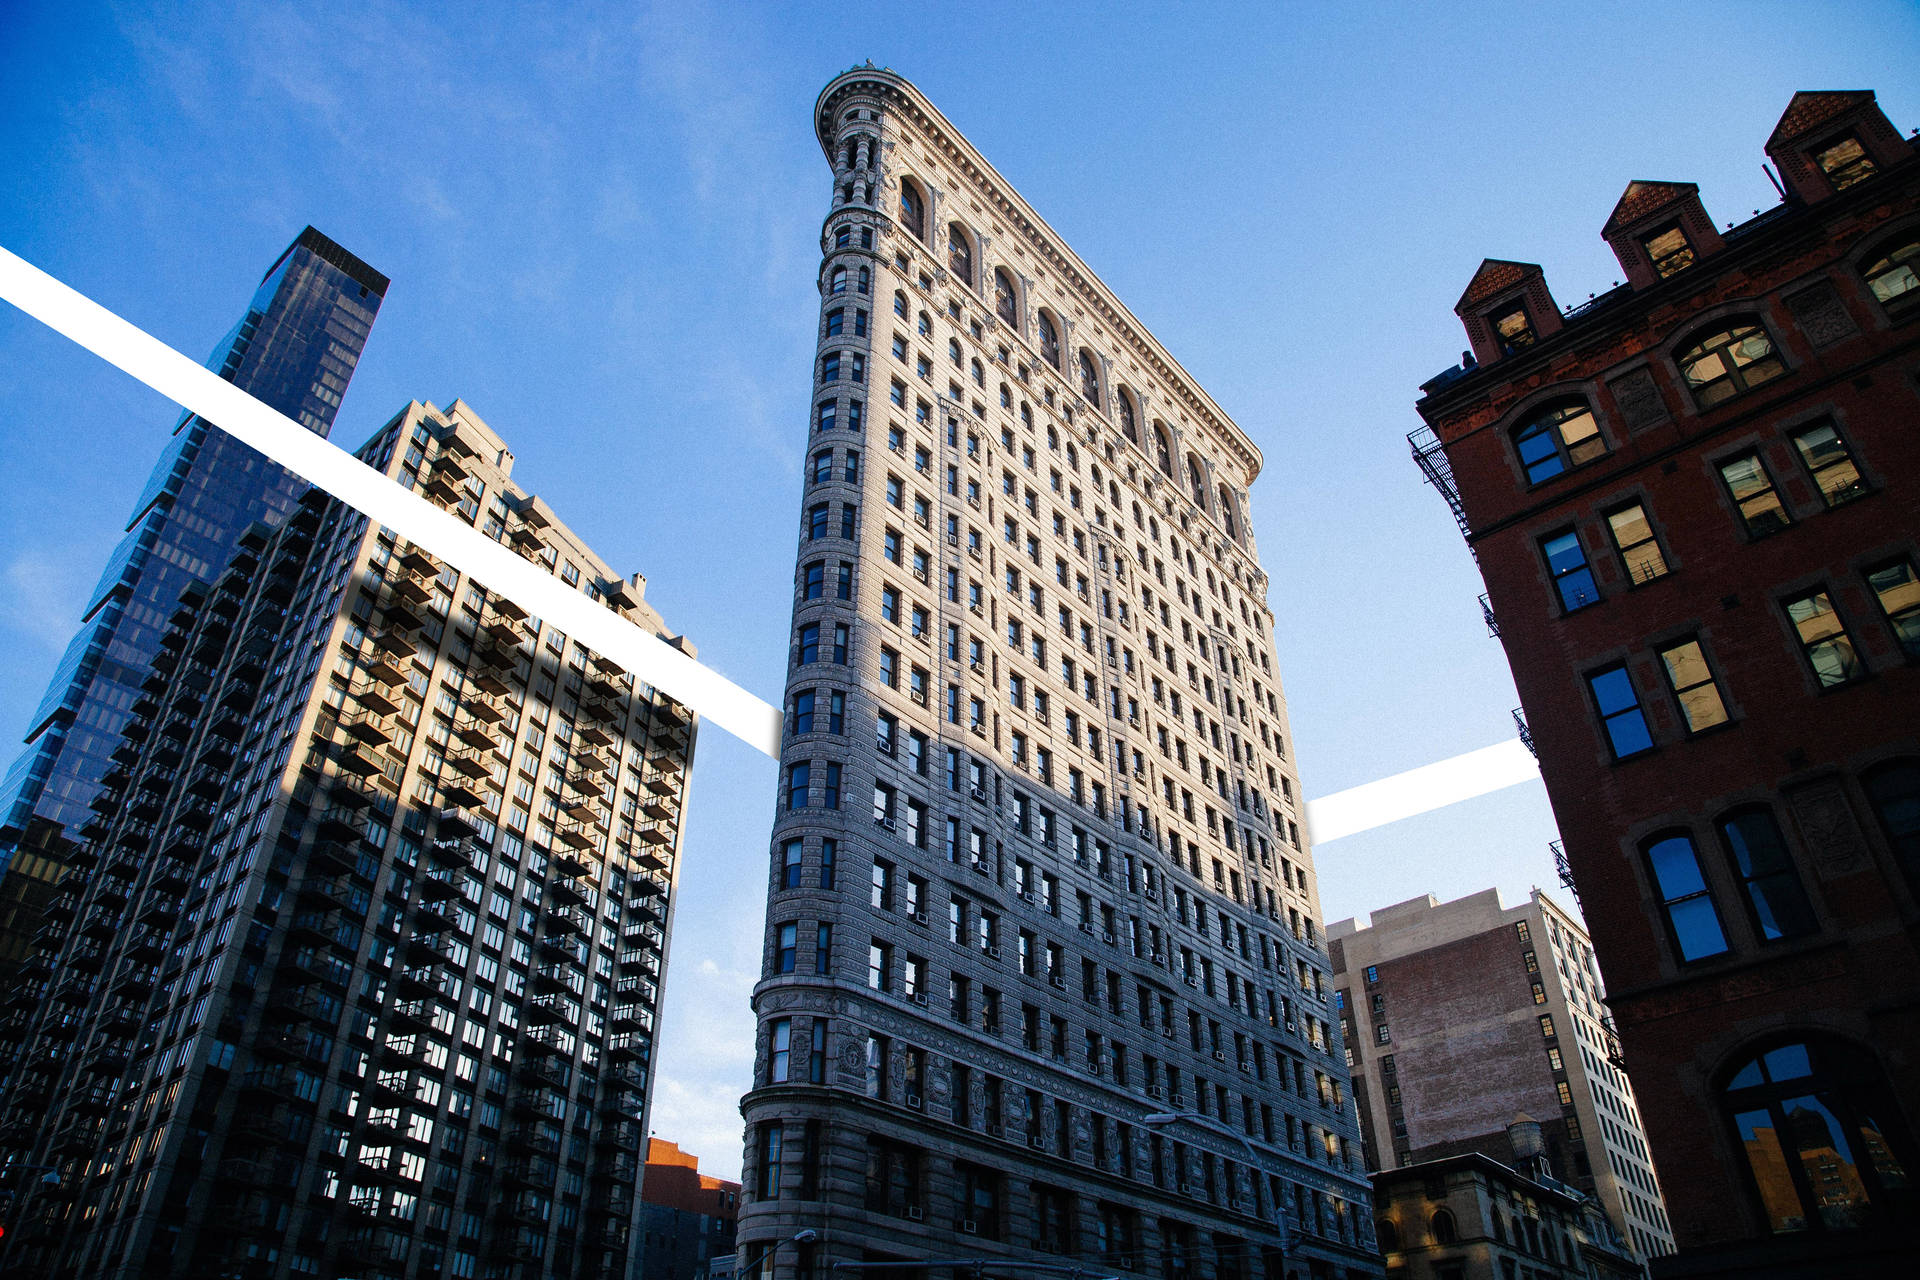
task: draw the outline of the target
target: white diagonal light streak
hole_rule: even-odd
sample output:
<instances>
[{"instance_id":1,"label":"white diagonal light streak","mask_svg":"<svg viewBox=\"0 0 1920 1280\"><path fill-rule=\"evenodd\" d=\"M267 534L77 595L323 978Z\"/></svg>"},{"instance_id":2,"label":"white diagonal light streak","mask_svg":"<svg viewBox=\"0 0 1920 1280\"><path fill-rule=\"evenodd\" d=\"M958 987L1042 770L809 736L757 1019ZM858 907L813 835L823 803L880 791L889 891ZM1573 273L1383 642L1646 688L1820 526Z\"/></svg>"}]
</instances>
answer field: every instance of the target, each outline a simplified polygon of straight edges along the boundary
<instances>
[{"instance_id":1,"label":"white diagonal light streak","mask_svg":"<svg viewBox=\"0 0 1920 1280\"><path fill-rule=\"evenodd\" d=\"M412 492L61 282L0 246L0 297L355 509L511 599L769 756L778 758L783 719L781 711L532 564L428 500ZM1306 819L1316 845L1538 778L1537 765L1520 742L1510 740L1307 802Z\"/></svg>"},{"instance_id":2,"label":"white diagonal light streak","mask_svg":"<svg viewBox=\"0 0 1920 1280\"><path fill-rule=\"evenodd\" d=\"M24 311L377 522L508 597L763 752L778 755L782 717L780 711L379 472L8 251L0 247L0 295Z\"/></svg>"}]
</instances>

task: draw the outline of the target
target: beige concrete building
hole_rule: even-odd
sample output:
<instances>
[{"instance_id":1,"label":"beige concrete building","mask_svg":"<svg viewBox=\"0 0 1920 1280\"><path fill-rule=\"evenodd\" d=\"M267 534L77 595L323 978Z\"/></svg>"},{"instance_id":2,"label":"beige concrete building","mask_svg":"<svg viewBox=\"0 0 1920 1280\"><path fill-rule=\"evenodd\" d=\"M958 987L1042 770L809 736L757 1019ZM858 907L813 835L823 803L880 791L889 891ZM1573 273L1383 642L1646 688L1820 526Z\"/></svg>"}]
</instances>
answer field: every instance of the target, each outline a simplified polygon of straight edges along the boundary
<instances>
[{"instance_id":1,"label":"beige concrete building","mask_svg":"<svg viewBox=\"0 0 1920 1280\"><path fill-rule=\"evenodd\" d=\"M833 178L821 242L819 351L810 401L784 747L776 815L754 1085L746 1100L742 1272L806 1278L835 1263L977 1259L985 1269L1053 1265L1207 1280L1378 1275L1355 1117L1347 1089L1269 609L1245 504L1262 459L1247 437L941 113L899 75L866 67L838 76L818 99L815 126Z\"/></svg>"},{"instance_id":2,"label":"beige concrete building","mask_svg":"<svg viewBox=\"0 0 1920 1280\"><path fill-rule=\"evenodd\" d=\"M1328 926L1341 1017L1371 1169L1390 1169L1475 1150L1505 1162L1510 1158L1508 1127L1518 1113L1539 1121L1551 1175L1597 1198L1640 1258L1671 1251L1671 1235L1629 1080L1621 1068L1590 943L1576 919L1537 889L1523 904L1503 909L1496 889L1445 903L1427 895L1375 911L1364 929L1350 918Z\"/></svg>"},{"instance_id":3,"label":"beige concrete building","mask_svg":"<svg viewBox=\"0 0 1920 1280\"><path fill-rule=\"evenodd\" d=\"M53 1169L58 1185L15 1180L0 1269L8 1277L467 1277L622 1280L633 1272L655 1033L694 724L686 709L468 576L313 489L279 528L248 527L222 574L181 597L19 987L6 994L0 1032L19 1049L5 1086L0 1145L10 1164ZM621 578L511 477L513 454L458 400L447 410L411 403L359 450L362 459L646 629L667 635L637 576Z\"/></svg>"},{"instance_id":4,"label":"beige concrete building","mask_svg":"<svg viewBox=\"0 0 1920 1280\"><path fill-rule=\"evenodd\" d=\"M1477 1151L1373 1173L1377 1226L1389 1280L1638 1280L1646 1272L1593 1197L1536 1170L1527 1174Z\"/></svg>"}]
</instances>

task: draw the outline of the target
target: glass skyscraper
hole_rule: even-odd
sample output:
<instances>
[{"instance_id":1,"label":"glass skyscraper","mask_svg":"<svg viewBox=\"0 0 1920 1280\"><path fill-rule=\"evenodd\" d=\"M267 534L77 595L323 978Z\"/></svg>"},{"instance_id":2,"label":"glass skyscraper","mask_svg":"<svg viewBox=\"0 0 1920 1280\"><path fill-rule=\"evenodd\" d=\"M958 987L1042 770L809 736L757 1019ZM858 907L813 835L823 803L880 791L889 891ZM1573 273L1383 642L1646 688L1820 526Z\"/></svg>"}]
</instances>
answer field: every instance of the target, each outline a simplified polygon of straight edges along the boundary
<instances>
[{"instance_id":1,"label":"glass skyscraper","mask_svg":"<svg viewBox=\"0 0 1920 1280\"><path fill-rule=\"evenodd\" d=\"M126 532L90 596L84 617L26 731L27 746L0 784L0 978L18 964L71 833L87 820L115 745L182 590L196 580L212 580L224 569L238 534L256 521L279 524L307 485L256 451L192 415L183 416L130 514ZM244 316L207 361L228 380L323 437L328 434L389 282L387 278L309 226L267 271Z\"/></svg>"}]
</instances>

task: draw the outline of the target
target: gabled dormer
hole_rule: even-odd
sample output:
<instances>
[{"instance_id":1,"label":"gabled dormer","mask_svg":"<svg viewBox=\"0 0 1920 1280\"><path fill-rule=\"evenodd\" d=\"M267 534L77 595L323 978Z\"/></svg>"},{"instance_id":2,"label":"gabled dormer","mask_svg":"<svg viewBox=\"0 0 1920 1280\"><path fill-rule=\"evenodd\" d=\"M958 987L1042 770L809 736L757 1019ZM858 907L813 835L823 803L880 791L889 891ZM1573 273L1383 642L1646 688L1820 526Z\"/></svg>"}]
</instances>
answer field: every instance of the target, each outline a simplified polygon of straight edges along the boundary
<instances>
[{"instance_id":1,"label":"gabled dormer","mask_svg":"<svg viewBox=\"0 0 1920 1280\"><path fill-rule=\"evenodd\" d=\"M1630 182L1601 231L1634 289L1645 288L1686 270L1699 259L1720 249L1723 241L1703 208L1696 184L1638 180Z\"/></svg>"},{"instance_id":2,"label":"gabled dormer","mask_svg":"<svg viewBox=\"0 0 1920 1280\"><path fill-rule=\"evenodd\" d=\"M1854 91L1802 91L1795 94L1765 146L1793 196L1810 203L1823 199L1910 156L1910 149L1878 107L1873 90Z\"/></svg>"},{"instance_id":3,"label":"gabled dormer","mask_svg":"<svg viewBox=\"0 0 1920 1280\"><path fill-rule=\"evenodd\" d=\"M1487 258L1480 266L1455 308L1465 327L1475 359L1482 365L1522 351L1558 331L1562 324L1560 313L1548 291L1540 265Z\"/></svg>"}]
</instances>

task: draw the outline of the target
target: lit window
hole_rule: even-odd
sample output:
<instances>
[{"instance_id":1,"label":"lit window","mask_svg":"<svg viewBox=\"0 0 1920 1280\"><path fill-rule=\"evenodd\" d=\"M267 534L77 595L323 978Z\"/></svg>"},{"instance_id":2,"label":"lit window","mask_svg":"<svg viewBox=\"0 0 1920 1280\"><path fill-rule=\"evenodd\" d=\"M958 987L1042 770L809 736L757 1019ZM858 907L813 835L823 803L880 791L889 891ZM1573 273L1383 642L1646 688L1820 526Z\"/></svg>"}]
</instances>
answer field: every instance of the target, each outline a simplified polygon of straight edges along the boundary
<instances>
[{"instance_id":1,"label":"lit window","mask_svg":"<svg viewBox=\"0 0 1920 1280\"><path fill-rule=\"evenodd\" d=\"M1693 263L1695 254L1679 224L1673 223L1644 238L1642 244L1659 278L1665 279L1677 273Z\"/></svg>"},{"instance_id":2,"label":"lit window","mask_svg":"<svg viewBox=\"0 0 1920 1280\"><path fill-rule=\"evenodd\" d=\"M1541 546L1564 612L1571 612L1599 602L1600 597L1576 532L1568 530L1542 540Z\"/></svg>"},{"instance_id":3,"label":"lit window","mask_svg":"<svg viewBox=\"0 0 1920 1280\"><path fill-rule=\"evenodd\" d=\"M1538 483L1604 455L1608 451L1591 411L1584 402L1574 401L1552 408L1533 417L1514 433L1514 443L1530 483Z\"/></svg>"},{"instance_id":4,"label":"lit window","mask_svg":"<svg viewBox=\"0 0 1920 1280\"><path fill-rule=\"evenodd\" d=\"M1515 303L1511 308L1488 318L1501 354L1511 355L1534 344L1535 334L1526 310L1523 304Z\"/></svg>"},{"instance_id":5,"label":"lit window","mask_svg":"<svg viewBox=\"0 0 1920 1280\"><path fill-rule=\"evenodd\" d=\"M1756 323L1744 323L1715 332L1677 356L1676 361L1699 409L1707 409L1783 374L1785 369L1764 329Z\"/></svg>"},{"instance_id":6,"label":"lit window","mask_svg":"<svg viewBox=\"0 0 1920 1280\"><path fill-rule=\"evenodd\" d=\"M1824 144L1813 152L1813 160L1827 177L1836 191L1844 190L1876 172L1876 167L1856 136L1849 134Z\"/></svg>"},{"instance_id":7,"label":"lit window","mask_svg":"<svg viewBox=\"0 0 1920 1280\"><path fill-rule=\"evenodd\" d=\"M1626 668L1618 665L1590 675L1587 679L1596 707L1604 725L1614 758L1624 759L1650 749L1653 743Z\"/></svg>"},{"instance_id":8,"label":"lit window","mask_svg":"<svg viewBox=\"0 0 1920 1280\"><path fill-rule=\"evenodd\" d=\"M1781 831L1768 809L1753 806L1723 817L1719 823L1720 834L1734 870L1746 894L1748 912L1757 935L1766 942L1812 932L1817 925Z\"/></svg>"},{"instance_id":9,"label":"lit window","mask_svg":"<svg viewBox=\"0 0 1920 1280\"><path fill-rule=\"evenodd\" d=\"M1688 640L1659 651L1667 681L1686 721L1689 731L1694 733L1727 722L1728 714L1701 646L1697 640Z\"/></svg>"},{"instance_id":10,"label":"lit window","mask_svg":"<svg viewBox=\"0 0 1920 1280\"><path fill-rule=\"evenodd\" d=\"M1823 688L1846 683L1862 674L1863 669L1854 645L1833 605L1829 594L1823 590L1815 590L1785 602L1784 607L1796 631L1803 653Z\"/></svg>"},{"instance_id":11,"label":"lit window","mask_svg":"<svg viewBox=\"0 0 1920 1280\"><path fill-rule=\"evenodd\" d=\"M1904 653L1910 658L1920 658L1920 578L1911 559L1902 559L1868 570L1867 581L1876 594L1878 602Z\"/></svg>"},{"instance_id":12,"label":"lit window","mask_svg":"<svg viewBox=\"0 0 1920 1280\"><path fill-rule=\"evenodd\" d=\"M1723 929L1702 872L1692 837L1680 832L1650 842L1645 851L1678 956L1685 963L1722 954L1728 949Z\"/></svg>"},{"instance_id":13,"label":"lit window","mask_svg":"<svg viewBox=\"0 0 1920 1280\"><path fill-rule=\"evenodd\" d=\"M1750 451L1721 462L1718 467L1724 483L1738 508L1749 537L1758 538L1785 528L1792 523L1775 489L1773 481L1757 452Z\"/></svg>"},{"instance_id":14,"label":"lit window","mask_svg":"<svg viewBox=\"0 0 1920 1280\"><path fill-rule=\"evenodd\" d=\"M1920 248L1920 238L1910 238L1894 244L1866 264L1862 273L1873 295L1891 313L1900 313L1920 302Z\"/></svg>"},{"instance_id":15,"label":"lit window","mask_svg":"<svg viewBox=\"0 0 1920 1280\"><path fill-rule=\"evenodd\" d=\"M1638 583L1651 581L1667 573L1668 567L1642 504L1636 502L1609 512L1607 518L1609 530L1630 582Z\"/></svg>"},{"instance_id":16,"label":"lit window","mask_svg":"<svg viewBox=\"0 0 1920 1280\"><path fill-rule=\"evenodd\" d=\"M1826 505L1830 508L1866 495L1868 490L1846 445L1831 423L1823 422L1793 433L1791 437L1805 466L1815 482Z\"/></svg>"}]
</instances>

